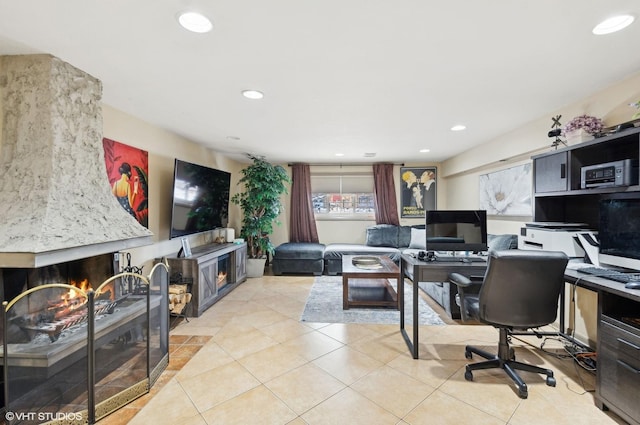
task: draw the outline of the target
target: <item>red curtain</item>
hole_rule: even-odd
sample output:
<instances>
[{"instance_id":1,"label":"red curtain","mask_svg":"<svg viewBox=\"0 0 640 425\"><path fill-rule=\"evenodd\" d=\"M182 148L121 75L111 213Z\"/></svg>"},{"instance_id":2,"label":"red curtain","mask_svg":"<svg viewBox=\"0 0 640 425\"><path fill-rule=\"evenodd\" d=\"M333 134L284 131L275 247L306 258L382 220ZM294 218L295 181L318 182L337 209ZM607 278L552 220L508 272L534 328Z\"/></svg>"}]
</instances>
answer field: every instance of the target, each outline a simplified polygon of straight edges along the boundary
<instances>
[{"instance_id":1,"label":"red curtain","mask_svg":"<svg viewBox=\"0 0 640 425\"><path fill-rule=\"evenodd\" d=\"M292 164L291 206L290 229L290 242L310 242L319 243L313 208L310 175L310 168L308 164Z\"/></svg>"},{"instance_id":2,"label":"red curtain","mask_svg":"<svg viewBox=\"0 0 640 425\"><path fill-rule=\"evenodd\" d=\"M375 218L377 224L386 224L399 225L399 220L394 181L393 174L393 164L383 163L378 163L373 165L374 188L374 198Z\"/></svg>"}]
</instances>

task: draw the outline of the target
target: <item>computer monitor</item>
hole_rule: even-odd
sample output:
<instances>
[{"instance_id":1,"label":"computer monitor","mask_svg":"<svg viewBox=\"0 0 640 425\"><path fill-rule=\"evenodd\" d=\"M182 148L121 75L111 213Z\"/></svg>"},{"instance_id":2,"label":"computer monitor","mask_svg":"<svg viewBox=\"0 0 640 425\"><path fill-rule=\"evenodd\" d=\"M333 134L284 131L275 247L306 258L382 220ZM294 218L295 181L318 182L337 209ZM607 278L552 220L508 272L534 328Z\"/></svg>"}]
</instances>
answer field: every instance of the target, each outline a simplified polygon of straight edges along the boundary
<instances>
[{"instance_id":1,"label":"computer monitor","mask_svg":"<svg viewBox=\"0 0 640 425\"><path fill-rule=\"evenodd\" d=\"M485 210L428 210L426 213L426 249L430 251L471 251L478 252L487 250L487 215Z\"/></svg>"},{"instance_id":2,"label":"computer monitor","mask_svg":"<svg viewBox=\"0 0 640 425\"><path fill-rule=\"evenodd\" d=\"M600 214L598 236L600 244L598 258L600 264L620 267L635 270L640 270L640 193L618 194L608 199L601 200L599 204Z\"/></svg>"}]
</instances>

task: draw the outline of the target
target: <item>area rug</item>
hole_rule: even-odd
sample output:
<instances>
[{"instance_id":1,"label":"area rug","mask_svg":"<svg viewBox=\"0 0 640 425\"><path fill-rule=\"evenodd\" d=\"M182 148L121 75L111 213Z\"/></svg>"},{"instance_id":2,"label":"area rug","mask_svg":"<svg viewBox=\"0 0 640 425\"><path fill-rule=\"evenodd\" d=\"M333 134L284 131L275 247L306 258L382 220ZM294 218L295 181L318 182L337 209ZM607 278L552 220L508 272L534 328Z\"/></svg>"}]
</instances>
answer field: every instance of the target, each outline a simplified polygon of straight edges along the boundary
<instances>
[{"instance_id":1,"label":"area rug","mask_svg":"<svg viewBox=\"0 0 640 425\"><path fill-rule=\"evenodd\" d=\"M388 308L352 308L348 310L343 310L343 295L342 276L319 276L315 278L301 318L302 322L338 323L389 324L399 324L400 311ZM419 325L445 325L436 312L431 309L422 298L419 298ZM405 323L408 327L413 321L412 285L404 284L405 308Z\"/></svg>"}]
</instances>

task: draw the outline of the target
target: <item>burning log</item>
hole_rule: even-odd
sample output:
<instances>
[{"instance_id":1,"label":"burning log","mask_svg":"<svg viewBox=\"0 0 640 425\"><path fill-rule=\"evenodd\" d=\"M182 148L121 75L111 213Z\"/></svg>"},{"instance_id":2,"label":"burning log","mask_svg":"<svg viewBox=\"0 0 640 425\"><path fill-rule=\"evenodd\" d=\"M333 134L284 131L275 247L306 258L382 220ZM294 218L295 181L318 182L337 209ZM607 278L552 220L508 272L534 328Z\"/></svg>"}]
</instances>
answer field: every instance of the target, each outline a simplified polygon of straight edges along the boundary
<instances>
[{"instance_id":1,"label":"burning log","mask_svg":"<svg viewBox=\"0 0 640 425\"><path fill-rule=\"evenodd\" d=\"M39 333L47 334L51 342L57 341L63 331L73 326L81 324L87 321L87 301L85 297L83 300L78 300L78 304L74 304L73 308L69 308L69 305L57 305L50 307L43 313L41 312L23 315L13 320L26 334L30 341ZM116 306L127 298L128 294L115 301L107 299L95 300L95 315L108 314L112 314Z\"/></svg>"}]
</instances>

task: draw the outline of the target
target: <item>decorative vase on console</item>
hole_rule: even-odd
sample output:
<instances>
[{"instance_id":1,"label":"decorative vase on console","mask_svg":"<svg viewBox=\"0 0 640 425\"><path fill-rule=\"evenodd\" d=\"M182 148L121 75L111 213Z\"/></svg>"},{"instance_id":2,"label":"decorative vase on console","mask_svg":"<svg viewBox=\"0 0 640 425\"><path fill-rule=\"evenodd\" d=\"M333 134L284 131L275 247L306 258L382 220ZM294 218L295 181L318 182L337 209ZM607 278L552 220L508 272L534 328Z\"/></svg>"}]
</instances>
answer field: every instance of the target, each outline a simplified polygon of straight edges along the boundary
<instances>
[{"instance_id":1,"label":"decorative vase on console","mask_svg":"<svg viewBox=\"0 0 640 425\"><path fill-rule=\"evenodd\" d=\"M599 118L587 115L581 115L574 118L566 124L563 130L563 134L566 138L567 144L572 144L579 143L594 139L595 135L601 132L603 128L603 122Z\"/></svg>"}]
</instances>

